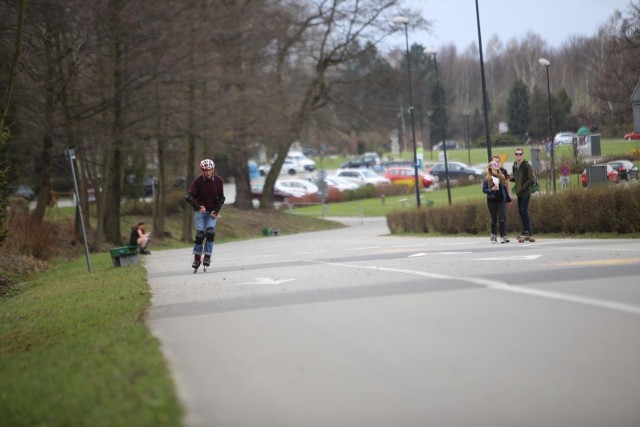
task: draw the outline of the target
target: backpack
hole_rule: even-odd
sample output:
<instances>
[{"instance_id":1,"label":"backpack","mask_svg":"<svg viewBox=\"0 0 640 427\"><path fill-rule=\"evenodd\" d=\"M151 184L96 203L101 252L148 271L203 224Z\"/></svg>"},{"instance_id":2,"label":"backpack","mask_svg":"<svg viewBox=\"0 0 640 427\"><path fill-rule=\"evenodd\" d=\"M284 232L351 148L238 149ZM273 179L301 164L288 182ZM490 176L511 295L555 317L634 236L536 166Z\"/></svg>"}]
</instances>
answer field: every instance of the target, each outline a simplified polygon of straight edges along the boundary
<instances>
[{"instance_id":1,"label":"backpack","mask_svg":"<svg viewBox=\"0 0 640 427\"><path fill-rule=\"evenodd\" d=\"M531 192L532 194L538 192L539 190L539 186L537 178L535 174L532 169L532 173L534 181L532 185L531 186Z\"/></svg>"}]
</instances>

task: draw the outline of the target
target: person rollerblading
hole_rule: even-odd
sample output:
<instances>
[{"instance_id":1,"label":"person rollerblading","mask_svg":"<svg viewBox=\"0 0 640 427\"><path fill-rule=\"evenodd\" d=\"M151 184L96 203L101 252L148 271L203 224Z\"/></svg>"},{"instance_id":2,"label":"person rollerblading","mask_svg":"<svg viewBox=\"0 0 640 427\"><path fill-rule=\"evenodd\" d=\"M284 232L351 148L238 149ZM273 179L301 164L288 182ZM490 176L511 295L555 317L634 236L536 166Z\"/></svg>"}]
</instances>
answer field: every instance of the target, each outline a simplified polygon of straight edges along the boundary
<instances>
[{"instance_id":1,"label":"person rollerblading","mask_svg":"<svg viewBox=\"0 0 640 427\"><path fill-rule=\"evenodd\" d=\"M197 254L194 255L194 260L192 264L192 268L194 269L194 273L196 273L199 268L201 264L201 255Z\"/></svg>"},{"instance_id":2,"label":"person rollerblading","mask_svg":"<svg viewBox=\"0 0 640 427\"><path fill-rule=\"evenodd\" d=\"M205 159L200 162L200 168L203 174L195 178L191 184L185 199L192 207L194 212L195 237L193 250L194 262L192 266L195 273L203 260L204 272L210 264L210 261L213 250L218 218L218 214L225 200L222 177L214 175L215 163L209 159Z\"/></svg>"}]
</instances>

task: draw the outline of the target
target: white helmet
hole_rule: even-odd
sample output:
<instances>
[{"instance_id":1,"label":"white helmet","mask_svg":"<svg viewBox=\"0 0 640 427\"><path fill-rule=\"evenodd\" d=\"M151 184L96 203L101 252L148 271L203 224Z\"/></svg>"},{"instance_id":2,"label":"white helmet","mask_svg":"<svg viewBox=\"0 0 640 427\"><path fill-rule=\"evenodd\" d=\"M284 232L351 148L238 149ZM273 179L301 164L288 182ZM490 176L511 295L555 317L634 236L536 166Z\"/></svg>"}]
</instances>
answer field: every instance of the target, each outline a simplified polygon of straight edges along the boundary
<instances>
[{"instance_id":1,"label":"white helmet","mask_svg":"<svg viewBox=\"0 0 640 427\"><path fill-rule=\"evenodd\" d=\"M204 171L206 170L210 170L214 169L215 165L215 164L212 160L208 159L205 159L200 162L200 169Z\"/></svg>"}]
</instances>

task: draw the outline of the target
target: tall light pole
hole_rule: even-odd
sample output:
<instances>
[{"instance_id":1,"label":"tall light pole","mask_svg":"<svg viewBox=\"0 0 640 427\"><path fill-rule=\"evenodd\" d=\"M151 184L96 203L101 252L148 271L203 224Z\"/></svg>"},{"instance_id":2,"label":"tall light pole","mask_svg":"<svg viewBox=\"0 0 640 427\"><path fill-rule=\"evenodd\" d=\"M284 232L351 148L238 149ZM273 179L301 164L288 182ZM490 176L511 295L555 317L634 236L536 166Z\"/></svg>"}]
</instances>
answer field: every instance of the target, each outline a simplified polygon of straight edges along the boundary
<instances>
[{"instance_id":1,"label":"tall light pole","mask_svg":"<svg viewBox=\"0 0 640 427\"><path fill-rule=\"evenodd\" d=\"M478 36L479 50L481 73L482 92L483 102L483 107L485 130L485 134L487 146L488 161L490 161L492 157L491 139L490 132L489 122L488 117L488 105L486 85L483 56L483 51L481 35L480 16L479 11L478 0L475 1L476 9L477 24Z\"/></svg>"},{"instance_id":2,"label":"tall light pole","mask_svg":"<svg viewBox=\"0 0 640 427\"><path fill-rule=\"evenodd\" d=\"M408 26L409 18L404 16L397 16L393 18L393 24L400 24L404 25L406 45L407 66L408 78L409 105L409 109L412 132L412 145L413 151L414 173L415 187L416 203L416 207L420 208L421 204L420 200L419 181L418 167L417 150L415 130L414 110L412 96L412 81L410 59L408 31Z\"/></svg>"},{"instance_id":3,"label":"tall light pole","mask_svg":"<svg viewBox=\"0 0 640 427\"><path fill-rule=\"evenodd\" d=\"M450 206L452 202L451 198L450 183L448 169L448 162L447 153L445 132L444 123L444 103L442 98L442 93L439 82L437 59L437 51L434 49L425 49L425 53L428 55L432 55L434 60L435 71L437 91L438 101L438 105L440 112L439 116L440 120L440 125L442 137L443 150L445 167L445 174L447 190L448 200Z\"/></svg>"},{"instance_id":4,"label":"tall light pole","mask_svg":"<svg viewBox=\"0 0 640 427\"><path fill-rule=\"evenodd\" d=\"M465 141L467 146L468 154L468 163L471 164L470 147L470 140L469 117L470 113L467 109L463 111L463 116L465 120Z\"/></svg>"},{"instance_id":5,"label":"tall light pole","mask_svg":"<svg viewBox=\"0 0 640 427\"><path fill-rule=\"evenodd\" d=\"M547 89L548 97L548 117L549 135L551 139L550 144L550 157L551 163L552 185L553 193L556 193L555 158L555 149L553 137L552 124L551 98L550 87L549 71L550 61L545 58L541 58L537 61L546 68Z\"/></svg>"},{"instance_id":6,"label":"tall light pole","mask_svg":"<svg viewBox=\"0 0 640 427\"><path fill-rule=\"evenodd\" d=\"M429 141L430 157L431 162L433 159L433 140L431 135L432 125L431 119L433 114L433 110L429 110L427 111L428 121L428 125L429 129L428 134Z\"/></svg>"}]
</instances>

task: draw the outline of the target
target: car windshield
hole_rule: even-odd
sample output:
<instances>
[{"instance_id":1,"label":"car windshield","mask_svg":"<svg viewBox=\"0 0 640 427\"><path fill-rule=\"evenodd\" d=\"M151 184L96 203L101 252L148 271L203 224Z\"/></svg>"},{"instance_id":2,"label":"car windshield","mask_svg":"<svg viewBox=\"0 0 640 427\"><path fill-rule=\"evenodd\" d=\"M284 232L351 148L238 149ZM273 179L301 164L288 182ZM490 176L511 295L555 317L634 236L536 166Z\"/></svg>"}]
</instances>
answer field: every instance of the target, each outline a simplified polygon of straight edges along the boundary
<instances>
[{"instance_id":1,"label":"car windshield","mask_svg":"<svg viewBox=\"0 0 640 427\"><path fill-rule=\"evenodd\" d=\"M373 177L377 177L377 175L373 172L369 170L364 170L362 171L361 172L363 177L369 178Z\"/></svg>"}]
</instances>

